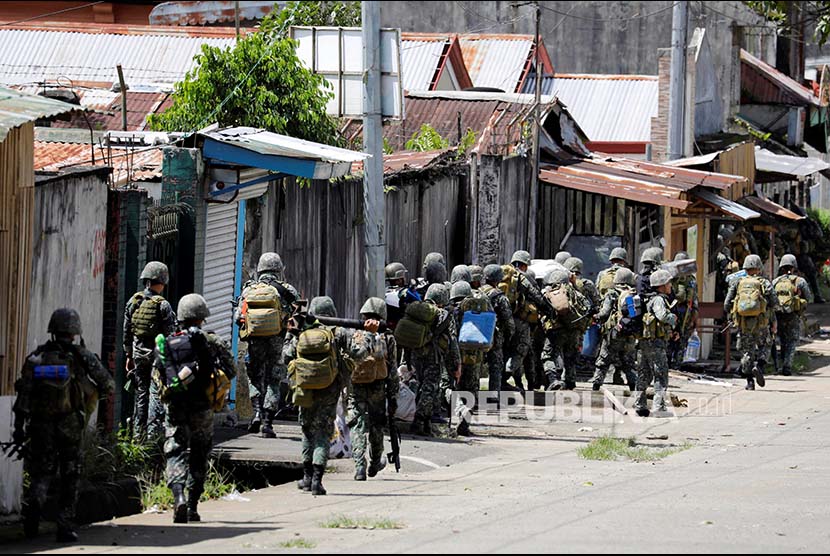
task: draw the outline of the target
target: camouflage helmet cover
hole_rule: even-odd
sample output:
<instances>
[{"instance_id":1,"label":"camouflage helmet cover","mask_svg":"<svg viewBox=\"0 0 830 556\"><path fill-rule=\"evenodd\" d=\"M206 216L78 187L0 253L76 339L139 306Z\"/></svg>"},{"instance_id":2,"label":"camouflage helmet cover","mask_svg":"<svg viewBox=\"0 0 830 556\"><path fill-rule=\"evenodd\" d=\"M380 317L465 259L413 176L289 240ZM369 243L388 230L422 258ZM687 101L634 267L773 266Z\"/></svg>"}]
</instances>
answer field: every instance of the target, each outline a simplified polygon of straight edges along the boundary
<instances>
[{"instance_id":1,"label":"camouflage helmet cover","mask_svg":"<svg viewBox=\"0 0 830 556\"><path fill-rule=\"evenodd\" d=\"M472 289L469 283L464 280L453 283L450 293L450 300L455 301L466 298L472 294Z\"/></svg>"},{"instance_id":2,"label":"camouflage helmet cover","mask_svg":"<svg viewBox=\"0 0 830 556\"><path fill-rule=\"evenodd\" d=\"M434 283L429 286L425 298L426 301L431 301L440 307L446 306L449 301L449 293L446 287L443 283Z\"/></svg>"},{"instance_id":3,"label":"camouflage helmet cover","mask_svg":"<svg viewBox=\"0 0 830 556\"><path fill-rule=\"evenodd\" d=\"M308 311L310 315L315 316L331 317L333 318L337 316L336 307L331 297L327 296L319 296L313 298L310 303Z\"/></svg>"},{"instance_id":4,"label":"camouflage helmet cover","mask_svg":"<svg viewBox=\"0 0 830 556\"><path fill-rule=\"evenodd\" d=\"M469 265L468 268L469 271L473 282L483 282L483 268L478 265Z\"/></svg>"},{"instance_id":5,"label":"camouflage helmet cover","mask_svg":"<svg viewBox=\"0 0 830 556\"><path fill-rule=\"evenodd\" d=\"M549 272L545 278L545 284L550 285L559 285L568 283L570 280L570 274L567 270L555 269Z\"/></svg>"},{"instance_id":6,"label":"camouflage helmet cover","mask_svg":"<svg viewBox=\"0 0 830 556\"><path fill-rule=\"evenodd\" d=\"M564 251L559 251L555 256L555 262L559 263L560 264L564 264L564 262L572 256L570 252Z\"/></svg>"},{"instance_id":7,"label":"camouflage helmet cover","mask_svg":"<svg viewBox=\"0 0 830 556\"><path fill-rule=\"evenodd\" d=\"M82 327L80 317L76 310L69 308L62 308L54 311L50 318L47 331L52 334L82 335Z\"/></svg>"},{"instance_id":8,"label":"camouflage helmet cover","mask_svg":"<svg viewBox=\"0 0 830 556\"><path fill-rule=\"evenodd\" d=\"M762 270L763 264L761 258L757 255L751 254L746 257L743 264L743 269L746 270L753 269L758 270Z\"/></svg>"},{"instance_id":9,"label":"camouflage helmet cover","mask_svg":"<svg viewBox=\"0 0 830 556\"><path fill-rule=\"evenodd\" d=\"M408 272L404 265L399 262L392 262L385 267L385 277L387 281L399 279L405 279Z\"/></svg>"},{"instance_id":10,"label":"camouflage helmet cover","mask_svg":"<svg viewBox=\"0 0 830 556\"><path fill-rule=\"evenodd\" d=\"M573 273L582 273L583 267L583 261L579 258L575 257L571 257L565 261L564 266L566 269Z\"/></svg>"},{"instance_id":11,"label":"camouflage helmet cover","mask_svg":"<svg viewBox=\"0 0 830 556\"><path fill-rule=\"evenodd\" d=\"M169 270L166 264L156 261L151 261L145 266L140 276L141 281L149 280L156 283L161 283L167 285L169 281Z\"/></svg>"},{"instance_id":12,"label":"camouflage helmet cover","mask_svg":"<svg viewBox=\"0 0 830 556\"><path fill-rule=\"evenodd\" d=\"M498 283L504 278L504 274L502 269L499 265L493 264L489 264L483 269L483 273L485 281L489 283Z\"/></svg>"},{"instance_id":13,"label":"camouflage helmet cover","mask_svg":"<svg viewBox=\"0 0 830 556\"><path fill-rule=\"evenodd\" d=\"M609 257L609 262L617 260L627 261L628 255L627 251L624 248L619 247L612 249L611 253Z\"/></svg>"},{"instance_id":14,"label":"camouflage helmet cover","mask_svg":"<svg viewBox=\"0 0 830 556\"><path fill-rule=\"evenodd\" d=\"M530 265L532 261L532 258L529 252L524 250L517 250L511 258L511 264L518 262L525 265Z\"/></svg>"},{"instance_id":15,"label":"camouflage helmet cover","mask_svg":"<svg viewBox=\"0 0 830 556\"><path fill-rule=\"evenodd\" d=\"M779 265L779 269L787 267L792 267L796 269L798 268L797 261L796 257L791 254L786 254L782 256Z\"/></svg>"},{"instance_id":16,"label":"camouflage helmet cover","mask_svg":"<svg viewBox=\"0 0 830 556\"><path fill-rule=\"evenodd\" d=\"M177 318L180 322L188 320L204 320L209 317L210 312L204 297L198 294L193 293L183 296L180 300L177 309Z\"/></svg>"},{"instance_id":17,"label":"camouflage helmet cover","mask_svg":"<svg viewBox=\"0 0 830 556\"><path fill-rule=\"evenodd\" d=\"M257 273L262 273L271 272L280 273L284 271L284 265L279 254L272 252L266 252L261 255L257 267Z\"/></svg>"},{"instance_id":18,"label":"camouflage helmet cover","mask_svg":"<svg viewBox=\"0 0 830 556\"><path fill-rule=\"evenodd\" d=\"M621 268L616 271L614 278L614 285L623 285L634 286L636 283L636 277L633 271L627 268Z\"/></svg>"},{"instance_id":19,"label":"camouflage helmet cover","mask_svg":"<svg viewBox=\"0 0 830 556\"><path fill-rule=\"evenodd\" d=\"M360 315L373 315L379 317L380 320L385 321L387 318L387 308L385 300L375 297L369 297L360 310Z\"/></svg>"},{"instance_id":20,"label":"camouflage helmet cover","mask_svg":"<svg viewBox=\"0 0 830 556\"><path fill-rule=\"evenodd\" d=\"M646 263L661 264L663 257L663 250L658 247L651 247L644 250L641 256L640 263Z\"/></svg>"},{"instance_id":21,"label":"camouflage helmet cover","mask_svg":"<svg viewBox=\"0 0 830 556\"><path fill-rule=\"evenodd\" d=\"M453 268L451 273L450 282L454 284L457 282L462 281L471 282L472 280L471 274L468 267L465 265L458 265Z\"/></svg>"},{"instance_id":22,"label":"camouflage helmet cover","mask_svg":"<svg viewBox=\"0 0 830 556\"><path fill-rule=\"evenodd\" d=\"M659 287L668 284L672 281L672 277L670 273L665 270L659 269L654 272L650 277L650 285L653 287Z\"/></svg>"}]
</instances>

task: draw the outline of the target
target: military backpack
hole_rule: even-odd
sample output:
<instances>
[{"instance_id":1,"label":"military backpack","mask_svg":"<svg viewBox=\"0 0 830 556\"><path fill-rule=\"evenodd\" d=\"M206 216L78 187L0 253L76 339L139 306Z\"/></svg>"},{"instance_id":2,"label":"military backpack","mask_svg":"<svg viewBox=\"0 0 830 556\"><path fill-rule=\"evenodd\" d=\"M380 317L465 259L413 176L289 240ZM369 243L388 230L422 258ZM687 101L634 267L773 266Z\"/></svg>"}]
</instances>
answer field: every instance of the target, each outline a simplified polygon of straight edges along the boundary
<instances>
[{"instance_id":1,"label":"military backpack","mask_svg":"<svg viewBox=\"0 0 830 556\"><path fill-rule=\"evenodd\" d=\"M241 311L243 322L239 330L240 339L245 340L249 338L271 337L279 335L283 328L283 319L281 299L278 289L263 282L259 282L250 286L246 291L242 302Z\"/></svg>"},{"instance_id":2,"label":"military backpack","mask_svg":"<svg viewBox=\"0 0 830 556\"><path fill-rule=\"evenodd\" d=\"M387 358L388 352L386 339L383 335L361 330L356 330L352 337L352 343L359 349L367 354L362 360L355 361L352 373L352 384L368 384L380 380L386 379L388 375Z\"/></svg>"},{"instance_id":3,"label":"military backpack","mask_svg":"<svg viewBox=\"0 0 830 556\"><path fill-rule=\"evenodd\" d=\"M133 335L139 338L151 341L162 331L159 313L161 304L165 301L164 297L157 295L147 297L142 291L134 295L131 301L139 305L133 312L131 319Z\"/></svg>"},{"instance_id":4,"label":"military backpack","mask_svg":"<svg viewBox=\"0 0 830 556\"><path fill-rule=\"evenodd\" d=\"M319 390L327 388L335 382L339 370L334 331L321 325L303 331L298 338L297 351L297 357L288 364L288 373L292 386L301 390Z\"/></svg>"},{"instance_id":5,"label":"military backpack","mask_svg":"<svg viewBox=\"0 0 830 556\"><path fill-rule=\"evenodd\" d=\"M614 281L617 271L620 267L615 265L607 269L600 274L597 284L597 288L600 296L604 297L607 292L615 287Z\"/></svg>"},{"instance_id":6,"label":"military backpack","mask_svg":"<svg viewBox=\"0 0 830 556\"><path fill-rule=\"evenodd\" d=\"M432 338L432 328L440 313L440 309L431 303L416 301L408 304L402 317L395 328L395 338L398 345L406 349L420 349L426 346Z\"/></svg>"},{"instance_id":7,"label":"military backpack","mask_svg":"<svg viewBox=\"0 0 830 556\"><path fill-rule=\"evenodd\" d=\"M737 316L745 318L757 317L763 315L767 308L767 302L763 292L763 284L760 278L753 276L747 276L738 282L736 297L734 303L733 311Z\"/></svg>"},{"instance_id":8,"label":"military backpack","mask_svg":"<svg viewBox=\"0 0 830 556\"><path fill-rule=\"evenodd\" d=\"M153 378L159 390L162 401L168 402L173 400L186 398L203 402L215 411L222 411L226 397L230 389L231 383L224 371L217 366L210 351L204 331L193 326L189 330L177 332L166 338L161 334L156 337L156 347L163 369L161 373L154 369Z\"/></svg>"},{"instance_id":9,"label":"military backpack","mask_svg":"<svg viewBox=\"0 0 830 556\"><path fill-rule=\"evenodd\" d=\"M80 361L80 356L65 349L55 343L50 342L44 346L42 351L36 351L27 358L27 364L31 366L33 383L31 404L33 413L39 418L53 419L77 412L83 413L87 418L94 411L97 400L97 391L89 378L85 367Z\"/></svg>"},{"instance_id":10,"label":"military backpack","mask_svg":"<svg viewBox=\"0 0 830 556\"><path fill-rule=\"evenodd\" d=\"M776 281L774 288L775 293L778 299L781 313L790 314L800 313L805 309L806 302L801 296L801 292L797 285L798 277L794 276L784 276Z\"/></svg>"}]
</instances>

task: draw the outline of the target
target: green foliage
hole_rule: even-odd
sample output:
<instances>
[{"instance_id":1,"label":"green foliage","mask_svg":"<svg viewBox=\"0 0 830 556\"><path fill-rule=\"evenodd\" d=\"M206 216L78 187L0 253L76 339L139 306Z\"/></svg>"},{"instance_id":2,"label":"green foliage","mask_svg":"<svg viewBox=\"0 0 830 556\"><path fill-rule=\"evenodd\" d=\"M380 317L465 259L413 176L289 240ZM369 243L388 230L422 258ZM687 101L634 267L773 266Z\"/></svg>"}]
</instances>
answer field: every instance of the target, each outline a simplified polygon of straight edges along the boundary
<instances>
[{"instance_id":1,"label":"green foliage","mask_svg":"<svg viewBox=\"0 0 830 556\"><path fill-rule=\"evenodd\" d=\"M404 524L387 518L354 518L344 515L336 515L319 525L324 528L335 529L382 529L386 530L393 529L400 529L404 528Z\"/></svg>"},{"instance_id":2,"label":"green foliage","mask_svg":"<svg viewBox=\"0 0 830 556\"><path fill-rule=\"evenodd\" d=\"M316 547L316 543L315 542L300 538L299 538L279 543L279 547L287 549L312 549Z\"/></svg>"},{"instance_id":3,"label":"green foliage","mask_svg":"<svg viewBox=\"0 0 830 556\"><path fill-rule=\"evenodd\" d=\"M658 449L646 446L638 446L633 438L619 438L603 436L595 439L586 446L577 450L579 456L583 459L599 461L616 461L620 459L624 459L636 462L654 462L692 447L688 444L680 446Z\"/></svg>"},{"instance_id":4,"label":"green foliage","mask_svg":"<svg viewBox=\"0 0 830 556\"><path fill-rule=\"evenodd\" d=\"M466 132L462 138L458 146L457 155L458 159L462 157L475 145L476 141L476 133L469 127Z\"/></svg>"},{"instance_id":5,"label":"green foliage","mask_svg":"<svg viewBox=\"0 0 830 556\"><path fill-rule=\"evenodd\" d=\"M172 509L174 501L171 490L163 479L157 477L153 478L143 475L138 478L141 490L141 501L142 507L145 511L152 508L162 511Z\"/></svg>"},{"instance_id":6,"label":"green foliage","mask_svg":"<svg viewBox=\"0 0 830 556\"><path fill-rule=\"evenodd\" d=\"M394 153L394 149L385 136L383 139L383 153L387 155L393 154ZM363 150L359 146L358 150Z\"/></svg>"},{"instance_id":7,"label":"green foliage","mask_svg":"<svg viewBox=\"0 0 830 556\"><path fill-rule=\"evenodd\" d=\"M818 267L822 268L824 261L830 258L830 210L812 208L807 210L808 217L819 225L821 229L822 233L820 238L812 242L812 247L811 254Z\"/></svg>"},{"instance_id":8,"label":"green foliage","mask_svg":"<svg viewBox=\"0 0 830 556\"><path fill-rule=\"evenodd\" d=\"M449 141L443 138L433 127L428 124L423 124L418 132L413 135L410 140L406 142L405 149L413 151L422 152L445 149L449 147Z\"/></svg>"},{"instance_id":9,"label":"green foliage","mask_svg":"<svg viewBox=\"0 0 830 556\"><path fill-rule=\"evenodd\" d=\"M361 26L361 9L360 2L356 1L341 2L335 1L307 1L290 1L281 9L276 9L263 19L260 28L264 32L287 36L290 26L318 26L357 27Z\"/></svg>"},{"instance_id":10,"label":"green foliage","mask_svg":"<svg viewBox=\"0 0 830 556\"><path fill-rule=\"evenodd\" d=\"M233 480L230 473L224 472L217 468L214 463L210 461L207 475L205 479L204 490L200 500L205 501L213 499L218 499L231 494L239 488Z\"/></svg>"},{"instance_id":11,"label":"green foliage","mask_svg":"<svg viewBox=\"0 0 830 556\"><path fill-rule=\"evenodd\" d=\"M159 442L134 440L127 429L121 429L116 433L104 435L97 430L90 432L84 436L83 452L85 477L91 484L116 481L121 478L135 476L146 472L151 468L160 469L162 456L161 446Z\"/></svg>"},{"instance_id":12,"label":"green foliage","mask_svg":"<svg viewBox=\"0 0 830 556\"><path fill-rule=\"evenodd\" d=\"M797 2L783 1L753 0L743 2L760 15L777 26L781 32L789 33L794 30L788 17L788 11L793 4L797 5L797 9L801 11L801 18L807 25L814 24L814 39L820 47L830 39L830 1L807 1Z\"/></svg>"}]
</instances>

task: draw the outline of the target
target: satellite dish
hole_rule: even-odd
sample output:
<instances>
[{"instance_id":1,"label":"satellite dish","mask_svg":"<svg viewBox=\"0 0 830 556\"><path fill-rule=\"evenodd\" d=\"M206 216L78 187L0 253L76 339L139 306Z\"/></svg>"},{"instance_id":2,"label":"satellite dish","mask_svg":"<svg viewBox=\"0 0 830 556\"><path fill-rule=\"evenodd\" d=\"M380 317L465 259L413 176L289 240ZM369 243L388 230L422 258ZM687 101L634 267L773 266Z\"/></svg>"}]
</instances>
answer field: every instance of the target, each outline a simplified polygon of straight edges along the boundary
<instances>
[{"instance_id":1,"label":"satellite dish","mask_svg":"<svg viewBox=\"0 0 830 556\"><path fill-rule=\"evenodd\" d=\"M819 90L819 102L821 106L826 106L830 105L830 68L828 65L824 65L821 70L821 74Z\"/></svg>"}]
</instances>

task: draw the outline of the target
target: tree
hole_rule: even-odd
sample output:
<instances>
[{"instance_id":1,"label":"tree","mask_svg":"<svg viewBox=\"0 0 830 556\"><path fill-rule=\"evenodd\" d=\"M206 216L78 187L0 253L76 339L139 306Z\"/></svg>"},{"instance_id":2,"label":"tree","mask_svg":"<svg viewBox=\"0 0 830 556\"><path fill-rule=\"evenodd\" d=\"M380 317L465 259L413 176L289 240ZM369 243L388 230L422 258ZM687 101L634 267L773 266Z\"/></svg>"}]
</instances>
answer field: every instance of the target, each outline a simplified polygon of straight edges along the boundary
<instances>
[{"instance_id":1,"label":"tree","mask_svg":"<svg viewBox=\"0 0 830 556\"><path fill-rule=\"evenodd\" d=\"M786 36L800 33L802 24L814 28L814 39L820 46L825 44L830 38L830 1L807 1L797 2L760 0L758 1L745 1L744 3L766 19L776 24L781 32ZM793 18L793 9L797 12L797 16Z\"/></svg>"},{"instance_id":2,"label":"tree","mask_svg":"<svg viewBox=\"0 0 830 556\"><path fill-rule=\"evenodd\" d=\"M232 48L204 47L196 59L196 65L174 89L172 106L162 114L151 116L149 122L151 129L171 131L194 131L215 122L222 126L249 126L332 145L340 142L336 121L326 113L326 105L333 95L325 79L304 67L295 52L295 43L286 36L289 25L353 25L356 3L359 24L359 2L289 2L282 10L276 10L264 19L259 31L243 38Z\"/></svg>"}]
</instances>

